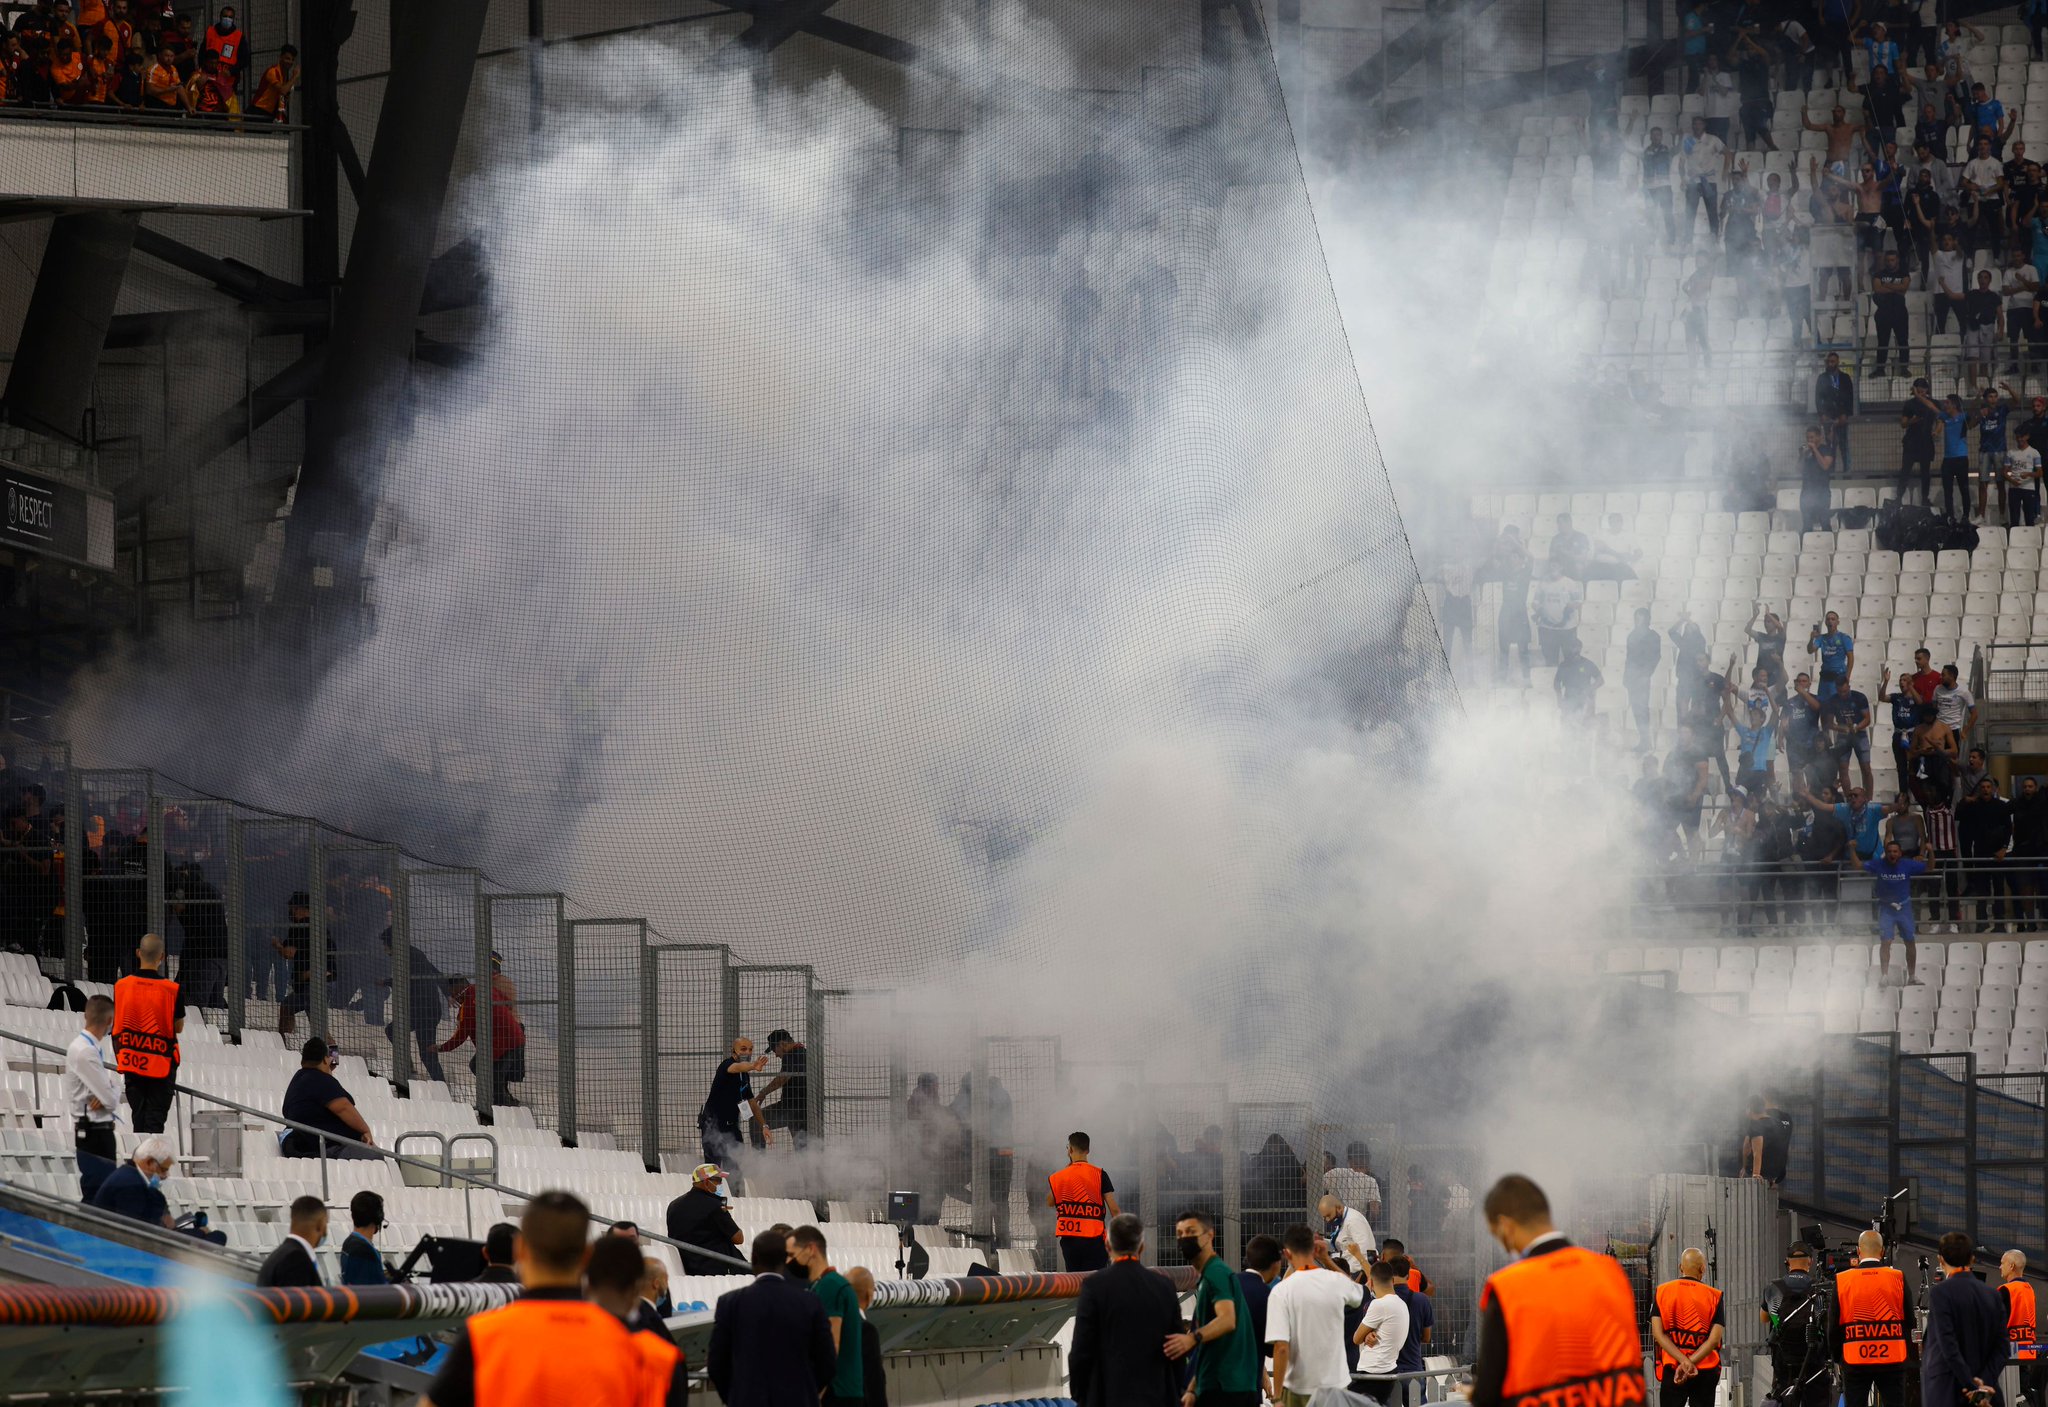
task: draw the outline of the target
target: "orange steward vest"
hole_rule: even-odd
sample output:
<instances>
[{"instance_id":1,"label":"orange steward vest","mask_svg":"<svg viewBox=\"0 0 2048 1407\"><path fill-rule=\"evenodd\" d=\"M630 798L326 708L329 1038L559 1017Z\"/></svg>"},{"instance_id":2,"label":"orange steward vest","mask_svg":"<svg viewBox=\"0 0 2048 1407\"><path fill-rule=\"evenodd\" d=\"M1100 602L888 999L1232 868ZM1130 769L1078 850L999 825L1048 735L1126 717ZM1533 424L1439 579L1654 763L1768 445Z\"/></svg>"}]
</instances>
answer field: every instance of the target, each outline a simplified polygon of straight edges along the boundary
<instances>
[{"instance_id":1,"label":"orange steward vest","mask_svg":"<svg viewBox=\"0 0 2048 1407\"><path fill-rule=\"evenodd\" d=\"M115 1007L112 1034L117 1069L124 1073L152 1079L169 1078L174 1074L180 1058L175 1031L175 1009L179 990L176 982L132 973L116 981L113 991Z\"/></svg>"},{"instance_id":2,"label":"orange steward vest","mask_svg":"<svg viewBox=\"0 0 2048 1407\"><path fill-rule=\"evenodd\" d=\"M1904 1273L1888 1265L1856 1266L1838 1273L1836 1281L1837 1313L1842 1330L1842 1362L1849 1367L1898 1365L1907 1361Z\"/></svg>"},{"instance_id":3,"label":"orange steward vest","mask_svg":"<svg viewBox=\"0 0 2048 1407\"><path fill-rule=\"evenodd\" d=\"M1056 1236L1070 1238L1102 1238L1105 1233L1105 1206L1101 1168L1088 1163L1070 1163L1049 1177L1057 1215Z\"/></svg>"},{"instance_id":4,"label":"orange steward vest","mask_svg":"<svg viewBox=\"0 0 2048 1407\"><path fill-rule=\"evenodd\" d=\"M509 1407L642 1407L651 1400L642 1392L643 1359L630 1334L616 1317L596 1304L577 1300L525 1299L472 1317L467 1325L474 1363L475 1401Z\"/></svg>"},{"instance_id":5,"label":"orange steward vest","mask_svg":"<svg viewBox=\"0 0 2048 1407\"><path fill-rule=\"evenodd\" d=\"M2005 1293L2008 1303L2007 1335L2015 1358L2024 1361L2034 1360L2038 1355L2036 1343L2037 1326L2035 1289L2029 1281L2021 1278L2004 1283L2001 1288Z\"/></svg>"},{"instance_id":6,"label":"orange steward vest","mask_svg":"<svg viewBox=\"0 0 2048 1407\"><path fill-rule=\"evenodd\" d=\"M1504 1407L1641 1407L1646 1398L1642 1348L1632 1293L1622 1268L1612 1257L1567 1245L1508 1265L1490 1276L1482 1289L1481 1306L1499 1305L1507 1333L1507 1365L1502 1387Z\"/></svg>"},{"instance_id":7,"label":"orange steward vest","mask_svg":"<svg viewBox=\"0 0 2048 1407\"><path fill-rule=\"evenodd\" d=\"M673 1375L679 1371L684 1371L681 1351L674 1345L649 1332L642 1331L631 1334L631 1342L638 1355L640 1365L641 1407L665 1407Z\"/></svg>"},{"instance_id":8,"label":"orange steward vest","mask_svg":"<svg viewBox=\"0 0 2048 1407\"><path fill-rule=\"evenodd\" d=\"M1655 1295L1656 1311L1665 1333L1676 1346L1689 1355L1708 1339L1721 1304L1722 1292L1697 1280L1681 1277L1659 1286ZM1720 1367L1721 1361L1717 1348L1699 1361L1697 1367L1703 1371ZM1678 1361L1660 1347L1658 1351L1659 1371L1676 1366Z\"/></svg>"}]
</instances>

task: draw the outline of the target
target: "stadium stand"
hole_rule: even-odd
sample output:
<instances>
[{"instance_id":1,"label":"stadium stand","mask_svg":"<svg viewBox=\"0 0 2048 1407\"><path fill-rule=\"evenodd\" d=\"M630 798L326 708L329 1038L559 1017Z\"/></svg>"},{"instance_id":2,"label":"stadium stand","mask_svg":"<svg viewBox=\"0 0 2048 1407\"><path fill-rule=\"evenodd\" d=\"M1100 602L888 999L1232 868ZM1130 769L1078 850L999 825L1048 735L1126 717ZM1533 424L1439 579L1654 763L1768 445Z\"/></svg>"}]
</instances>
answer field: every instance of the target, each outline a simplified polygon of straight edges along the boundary
<instances>
[{"instance_id":1,"label":"stadium stand","mask_svg":"<svg viewBox=\"0 0 2048 1407\"><path fill-rule=\"evenodd\" d=\"M479 1126L473 1110L430 1082L415 1082L402 1102L356 1057L348 1056L338 1072L374 1128L395 1131L399 1153L429 1153L405 1146L402 1132L423 1130L495 1141L494 1180L518 1189L568 1185L587 1198L600 1218L660 1229L667 1204L687 1185L686 1175L648 1172L632 1152L594 1147L567 1148L518 1109L503 1109L491 1127ZM275 1244L294 1197L324 1194L319 1160L284 1158L277 1149L277 1126L250 1116L239 1121L241 1173L212 1176L195 1157L189 1130L177 1139L185 1161L163 1188L175 1214L204 1210L231 1250L262 1252ZM61 1057L17 1041L0 1040L0 1176L56 1196L75 1196L77 1180L69 1127L57 1094ZM483 1188L412 1185L423 1171L380 1159L329 1163L325 1196L339 1208L354 1191L369 1189L384 1195L389 1222L383 1241L387 1254L401 1254L427 1235L480 1240L491 1223L516 1218L522 1198ZM195 1019L185 1027L182 1085L259 1109L274 1104L296 1057L262 1032L240 1046L224 1043L215 1028ZM737 1197L733 1213L748 1238L777 1222L830 1224L837 1264L865 1266L881 1279L900 1278L895 1227L863 1220L880 1212L841 1201L821 1208L800 1198ZM0 1026L57 1047L74 1035L78 1017L70 1011L46 1009L51 985L25 954L0 954ZM917 1228L933 1275L963 1275L980 1255L967 1241L932 1224ZM673 1247L650 1239L647 1249L667 1261L678 1301L708 1301L749 1277L684 1277ZM1005 1270L1034 1269L1027 1237L1002 1249ZM1017 1206L1014 1225L1029 1227L1029 1208ZM119 1136L124 1157L136 1139L124 1128ZM338 1270L338 1247L330 1244L322 1252Z\"/></svg>"},{"instance_id":2,"label":"stadium stand","mask_svg":"<svg viewBox=\"0 0 2048 1407\"><path fill-rule=\"evenodd\" d=\"M1900 253L1912 284L1904 296L1907 375L1896 362L1864 383L1866 401L1903 401L1913 374L1931 374L1937 396L1958 388L1964 353L1961 321L1938 312L1936 274L1923 243L1956 232L1970 287L1979 269L1991 269L2018 347L2005 363L2032 347L2020 393L2037 393L2048 328L2033 331L2033 290L2006 267L2005 250L2016 246L2038 278L2039 154L2048 149L2048 65L2032 54L2025 24L1950 24L1938 39L1939 79L1905 62L1895 98L1870 82L1872 53L1897 58L1860 35L1849 75L1798 54L1792 26L1752 26L1753 44L1711 35L1712 50L1728 56L1722 74L1674 69L1663 94L1596 94L1590 113L1545 111L1521 118L1500 207L1503 236L1491 257L1490 297L1503 308L1525 302L1530 290L1576 290L1569 331L1607 367L1654 384L1668 406L1810 407L1815 346L1842 350L1853 372L1876 372L1877 312L1857 220L1861 162L1878 161L1873 194L1892 226L1879 243ZM1924 240L1908 215L1917 137L1925 135L1940 201ZM1964 171L1980 114L1991 128L2000 174L1977 202ZM1828 127L1838 106L1857 134L1833 154ZM1927 132L1917 132L1922 95L1939 109ZM1707 128L1695 158L1694 118ZM1824 161L1846 155L1830 180ZM1897 144L1892 165L1882 151L1888 140ZM1709 190L1687 187L1707 173Z\"/></svg>"}]
</instances>

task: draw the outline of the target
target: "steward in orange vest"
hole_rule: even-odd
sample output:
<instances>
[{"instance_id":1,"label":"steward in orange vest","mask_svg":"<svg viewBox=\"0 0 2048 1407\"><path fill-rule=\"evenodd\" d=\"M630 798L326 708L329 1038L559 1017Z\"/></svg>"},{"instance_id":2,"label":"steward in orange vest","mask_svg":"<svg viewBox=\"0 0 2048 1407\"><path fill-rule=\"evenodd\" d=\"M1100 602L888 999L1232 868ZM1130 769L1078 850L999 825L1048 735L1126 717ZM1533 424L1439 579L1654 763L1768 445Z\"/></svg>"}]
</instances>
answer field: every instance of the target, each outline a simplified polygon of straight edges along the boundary
<instances>
[{"instance_id":1,"label":"steward in orange vest","mask_svg":"<svg viewBox=\"0 0 2048 1407\"><path fill-rule=\"evenodd\" d=\"M1999 1293L2007 1308L2007 1337L2020 1374L2021 1395L2037 1407L2044 1402L2044 1388L2048 1388L2048 1361L2041 1358L2038 1345L2036 1291L2025 1277L2026 1259L2023 1251L2008 1250L2001 1259Z\"/></svg>"},{"instance_id":2,"label":"steward in orange vest","mask_svg":"<svg viewBox=\"0 0 2048 1407\"><path fill-rule=\"evenodd\" d=\"M1706 1256L1695 1247L1681 1252L1678 1278L1657 1287L1651 1318L1652 1337L1658 1349L1657 1373L1664 1407L1712 1407L1718 1385L1721 1360L1718 1350L1727 1330L1722 1292L1704 1283Z\"/></svg>"},{"instance_id":3,"label":"steward in orange vest","mask_svg":"<svg viewBox=\"0 0 2048 1407\"><path fill-rule=\"evenodd\" d=\"M115 1009L111 1031L117 1069L122 1072L135 1133L162 1133L174 1099L180 1054L177 1037L182 1030L185 1009L178 983L163 976L164 946L160 935L145 934L136 950L138 970L116 981L113 990Z\"/></svg>"},{"instance_id":4,"label":"steward in orange vest","mask_svg":"<svg viewBox=\"0 0 2048 1407\"><path fill-rule=\"evenodd\" d=\"M1491 1232L1504 1248L1521 1258L1488 1278L1481 1294L1481 1340L1470 1399L1472 1407L1639 1407L1647 1399L1642 1350L1633 1296L1622 1268L1614 1259L1573 1245L1553 1227L1546 1195L1531 1179L1510 1173L1490 1188L1482 1206Z\"/></svg>"},{"instance_id":5,"label":"steward in orange vest","mask_svg":"<svg viewBox=\"0 0 2048 1407\"><path fill-rule=\"evenodd\" d=\"M1865 1407L1873 1390L1883 1407L1902 1407L1910 1326L1914 1319L1913 1296L1902 1272L1884 1262L1884 1240L1876 1231L1866 1231L1858 1238L1858 1263L1837 1273L1835 1292L1835 1318L1830 1330L1834 1356L1843 1367L1842 1392L1846 1407Z\"/></svg>"},{"instance_id":6,"label":"steward in orange vest","mask_svg":"<svg viewBox=\"0 0 2048 1407\"><path fill-rule=\"evenodd\" d=\"M421 1404L436 1407L550 1407L567 1402L583 1407L659 1407L662 1403L686 1401L678 1361L636 1342L649 1336L630 1334L616 1314L583 1298L580 1280L593 1251L588 1242L589 1212L582 1202L570 1194L553 1190L536 1196L525 1208L515 1257L525 1293L511 1304L470 1317Z\"/></svg>"},{"instance_id":7,"label":"steward in orange vest","mask_svg":"<svg viewBox=\"0 0 2048 1407\"><path fill-rule=\"evenodd\" d=\"M1107 1172L1089 1162L1090 1140L1086 1132L1074 1132L1068 1139L1068 1165L1050 1176L1046 1205L1056 1210L1055 1230L1066 1271L1073 1272L1103 1269L1109 1264L1105 1223L1120 1213Z\"/></svg>"}]
</instances>

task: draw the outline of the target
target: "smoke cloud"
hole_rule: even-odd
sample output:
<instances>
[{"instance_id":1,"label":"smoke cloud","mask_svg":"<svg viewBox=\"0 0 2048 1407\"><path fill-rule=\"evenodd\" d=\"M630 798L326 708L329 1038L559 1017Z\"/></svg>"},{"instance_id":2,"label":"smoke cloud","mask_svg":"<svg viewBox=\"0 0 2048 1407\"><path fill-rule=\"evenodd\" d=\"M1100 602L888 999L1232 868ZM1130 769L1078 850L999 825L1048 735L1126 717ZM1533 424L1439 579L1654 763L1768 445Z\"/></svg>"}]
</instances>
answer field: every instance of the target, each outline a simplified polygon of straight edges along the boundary
<instances>
[{"instance_id":1,"label":"smoke cloud","mask_svg":"<svg viewBox=\"0 0 2048 1407\"><path fill-rule=\"evenodd\" d=\"M1142 1061L1158 1078L1225 1082L1242 1098L1313 1098L1339 1118L1416 1118L1537 1173L1570 1165L1590 1136L1626 1143L1676 1135L1722 1070L1616 1007L1580 971L1625 891L1627 823L1612 767L1560 774L1551 701L1494 703L1453 691L1364 406L1387 428L1404 494L1482 483L1534 444L1579 442L1539 297L1524 327L1487 324L1482 300L1491 231L1470 220L1388 219L1357 178L1320 174L1312 213L1268 70L1241 60L1214 127L1075 113L1069 52L1041 21L997 25L1045 89L975 93L998 140L965 140L932 173L900 167L898 123L835 78L780 92L707 64L702 33L610 42L550 63L551 140L474 175L455 223L482 232L492 292L471 364L425 383L405 420L387 425L371 631L316 679L291 686L145 652L81 684L71 729L86 751L150 764L255 803L320 815L530 888L561 887L584 913L643 913L670 939L728 943L747 960L813 962L833 985L896 988L914 1010L975 1013L973 1033L1048 1031L1077 1057Z\"/></svg>"}]
</instances>

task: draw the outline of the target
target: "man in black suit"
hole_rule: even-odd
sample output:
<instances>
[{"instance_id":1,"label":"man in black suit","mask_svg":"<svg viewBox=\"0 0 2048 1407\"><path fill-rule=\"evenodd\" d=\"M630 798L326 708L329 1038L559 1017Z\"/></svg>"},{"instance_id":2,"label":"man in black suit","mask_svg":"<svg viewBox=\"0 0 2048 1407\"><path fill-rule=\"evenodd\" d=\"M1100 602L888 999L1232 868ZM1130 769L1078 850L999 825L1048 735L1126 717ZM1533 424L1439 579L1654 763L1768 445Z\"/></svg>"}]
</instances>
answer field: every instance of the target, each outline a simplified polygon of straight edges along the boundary
<instances>
[{"instance_id":1,"label":"man in black suit","mask_svg":"<svg viewBox=\"0 0 2048 1407\"><path fill-rule=\"evenodd\" d=\"M270 1253L260 1268L257 1281L258 1287L322 1287L324 1282L313 1251L325 1241L328 1230L328 1211L319 1197L303 1196L292 1202L290 1209L290 1232L284 1241Z\"/></svg>"},{"instance_id":2,"label":"man in black suit","mask_svg":"<svg viewBox=\"0 0 2048 1407\"><path fill-rule=\"evenodd\" d=\"M756 1236L750 1246L750 1263L757 1277L752 1285L722 1296L717 1302L707 1364L709 1375L726 1407L814 1407L837 1367L837 1353L822 1301L784 1274L789 1252L784 1232L771 1229Z\"/></svg>"},{"instance_id":3,"label":"man in black suit","mask_svg":"<svg viewBox=\"0 0 2048 1407\"><path fill-rule=\"evenodd\" d=\"M1110 1267L1090 1274L1081 1287L1070 1353L1070 1388L1077 1407L1177 1407L1181 1397L1178 1368L1164 1354L1166 1339L1183 1331L1178 1297L1167 1279L1141 1264L1143 1220L1135 1214L1117 1214L1108 1224Z\"/></svg>"},{"instance_id":4,"label":"man in black suit","mask_svg":"<svg viewBox=\"0 0 2048 1407\"><path fill-rule=\"evenodd\" d=\"M1975 1250L1969 1236L1953 1232L1943 1236L1938 1244L1944 1279L1928 1292L1928 1319L1922 1347L1922 1407L1995 1407L2000 1400L1996 1383L2009 1355L2005 1307L1995 1290L1969 1273Z\"/></svg>"}]
</instances>

